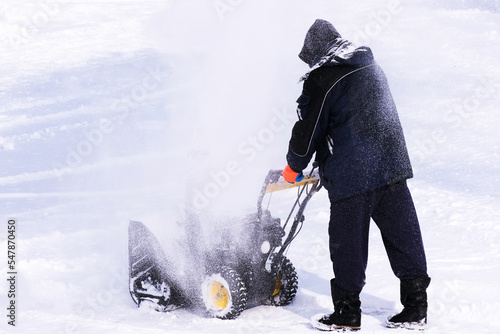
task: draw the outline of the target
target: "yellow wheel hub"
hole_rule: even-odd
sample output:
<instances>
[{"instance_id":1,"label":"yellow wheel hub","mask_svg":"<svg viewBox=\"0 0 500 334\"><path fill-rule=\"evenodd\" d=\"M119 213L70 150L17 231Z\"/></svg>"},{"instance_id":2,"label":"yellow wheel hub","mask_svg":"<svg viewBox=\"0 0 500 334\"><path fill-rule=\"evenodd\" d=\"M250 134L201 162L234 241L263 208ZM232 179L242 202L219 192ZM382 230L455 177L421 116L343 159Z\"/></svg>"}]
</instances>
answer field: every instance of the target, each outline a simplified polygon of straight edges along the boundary
<instances>
[{"instance_id":1,"label":"yellow wheel hub","mask_svg":"<svg viewBox=\"0 0 500 334\"><path fill-rule=\"evenodd\" d=\"M279 292L281 288L281 284L282 285L280 277L276 277L276 282L275 289L272 295L273 297L277 295Z\"/></svg>"},{"instance_id":2,"label":"yellow wheel hub","mask_svg":"<svg viewBox=\"0 0 500 334\"><path fill-rule=\"evenodd\" d=\"M223 284L217 281L214 281L209 284L208 289L209 302L212 308L212 309L221 310L225 309L228 305L230 296L229 291Z\"/></svg>"}]
</instances>

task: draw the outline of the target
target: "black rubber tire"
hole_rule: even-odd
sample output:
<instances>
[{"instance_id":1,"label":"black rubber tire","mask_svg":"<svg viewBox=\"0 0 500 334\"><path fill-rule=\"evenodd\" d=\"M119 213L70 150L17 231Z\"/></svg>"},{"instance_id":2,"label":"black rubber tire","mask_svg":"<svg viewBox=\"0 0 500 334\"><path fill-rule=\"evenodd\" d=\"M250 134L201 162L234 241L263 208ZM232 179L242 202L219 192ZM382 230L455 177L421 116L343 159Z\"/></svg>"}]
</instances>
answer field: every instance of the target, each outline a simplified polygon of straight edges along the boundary
<instances>
[{"instance_id":1,"label":"black rubber tire","mask_svg":"<svg viewBox=\"0 0 500 334\"><path fill-rule=\"evenodd\" d=\"M222 266L221 268L206 276L201 285L201 297L208 316L223 319L236 319L246 307L247 299L247 290L243 281L237 271L227 266Z\"/></svg>"},{"instance_id":2,"label":"black rubber tire","mask_svg":"<svg viewBox=\"0 0 500 334\"><path fill-rule=\"evenodd\" d=\"M272 269L276 282L276 286L275 290L272 295L267 299L266 304L268 305L281 306L285 306L290 304L293 300L297 292L298 288L298 277L295 268L289 259L283 256L281 261L273 259Z\"/></svg>"}]
</instances>

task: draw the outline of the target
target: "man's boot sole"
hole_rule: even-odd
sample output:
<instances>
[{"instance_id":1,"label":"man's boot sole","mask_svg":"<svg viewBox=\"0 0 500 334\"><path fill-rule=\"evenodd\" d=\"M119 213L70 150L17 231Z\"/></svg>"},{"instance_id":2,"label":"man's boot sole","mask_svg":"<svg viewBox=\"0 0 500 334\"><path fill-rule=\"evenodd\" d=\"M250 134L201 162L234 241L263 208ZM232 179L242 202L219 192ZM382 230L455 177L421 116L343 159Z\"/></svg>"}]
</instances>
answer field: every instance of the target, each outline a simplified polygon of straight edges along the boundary
<instances>
[{"instance_id":1,"label":"man's boot sole","mask_svg":"<svg viewBox=\"0 0 500 334\"><path fill-rule=\"evenodd\" d=\"M425 330L427 326L427 320L428 319L424 318L419 321L413 322L390 322L392 321L388 320L392 318L392 316L386 319L386 326L389 328L403 328L413 330Z\"/></svg>"},{"instance_id":2,"label":"man's boot sole","mask_svg":"<svg viewBox=\"0 0 500 334\"><path fill-rule=\"evenodd\" d=\"M360 326L356 326L336 325L335 324L329 325L325 324L319 321L321 319L325 316L327 316L327 314L318 314L312 317L311 318L311 325L315 328L322 331L331 331L344 332L357 331L361 329L361 327Z\"/></svg>"}]
</instances>

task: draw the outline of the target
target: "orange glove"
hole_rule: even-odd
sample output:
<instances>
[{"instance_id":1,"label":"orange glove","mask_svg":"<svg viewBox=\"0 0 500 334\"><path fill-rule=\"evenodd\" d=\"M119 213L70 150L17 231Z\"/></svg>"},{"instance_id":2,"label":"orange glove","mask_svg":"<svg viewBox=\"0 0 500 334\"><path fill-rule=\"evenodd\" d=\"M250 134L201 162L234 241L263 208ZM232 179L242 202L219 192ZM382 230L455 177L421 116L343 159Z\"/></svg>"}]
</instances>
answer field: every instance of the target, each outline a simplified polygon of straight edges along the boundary
<instances>
[{"instance_id":1,"label":"orange glove","mask_svg":"<svg viewBox=\"0 0 500 334\"><path fill-rule=\"evenodd\" d=\"M286 181L290 183L300 182L304 177L304 176L302 172L298 173L292 170L288 164L283 171L282 174L285 180Z\"/></svg>"}]
</instances>

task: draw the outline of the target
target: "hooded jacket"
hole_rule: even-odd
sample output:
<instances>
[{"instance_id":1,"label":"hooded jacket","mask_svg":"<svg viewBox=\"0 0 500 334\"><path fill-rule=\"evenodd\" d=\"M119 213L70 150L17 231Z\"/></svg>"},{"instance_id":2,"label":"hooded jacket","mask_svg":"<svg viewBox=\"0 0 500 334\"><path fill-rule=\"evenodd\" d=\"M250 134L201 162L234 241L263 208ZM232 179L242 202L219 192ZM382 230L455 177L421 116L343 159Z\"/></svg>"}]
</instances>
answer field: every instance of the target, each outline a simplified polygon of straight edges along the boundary
<instances>
[{"instance_id":1,"label":"hooded jacket","mask_svg":"<svg viewBox=\"0 0 500 334\"><path fill-rule=\"evenodd\" d=\"M329 193L330 200L336 201L378 189L383 187L413 177L412 170L401 125L385 74L375 62L371 50L367 47L357 47L348 41L343 39L329 22L318 19L309 30L299 57L310 66L311 71L304 76L303 91L297 101L299 121L293 127L287 158L288 163L294 171L299 172L306 168L315 152L320 169L320 173L323 184Z\"/></svg>"}]
</instances>

